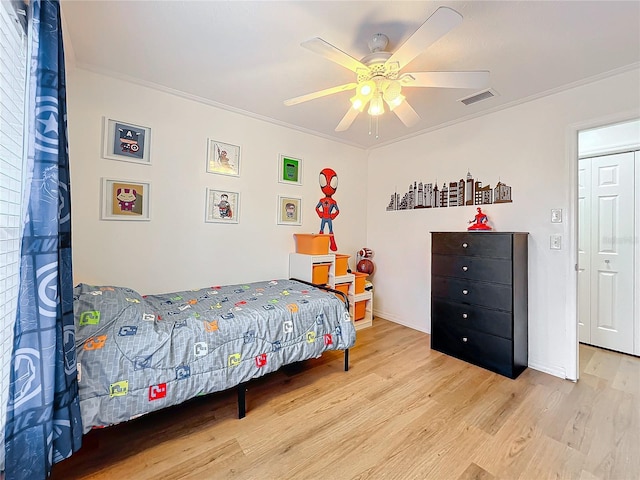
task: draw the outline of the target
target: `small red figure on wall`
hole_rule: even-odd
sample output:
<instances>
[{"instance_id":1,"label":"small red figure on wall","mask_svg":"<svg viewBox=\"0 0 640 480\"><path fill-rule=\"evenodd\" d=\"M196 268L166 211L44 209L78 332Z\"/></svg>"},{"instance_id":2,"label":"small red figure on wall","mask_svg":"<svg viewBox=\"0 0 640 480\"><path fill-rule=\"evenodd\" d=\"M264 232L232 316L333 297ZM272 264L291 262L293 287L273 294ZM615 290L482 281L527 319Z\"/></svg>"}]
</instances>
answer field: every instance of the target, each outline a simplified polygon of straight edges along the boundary
<instances>
[{"instance_id":1,"label":"small red figure on wall","mask_svg":"<svg viewBox=\"0 0 640 480\"><path fill-rule=\"evenodd\" d=\"M339 209L337 203L331 196L337 191L338 179L336 172L328 167L320 171L319 180L320 186L322 191L326 196L320 199L316 207L316 211L321 221L319 234L323 234L326 226L329 228L329 234L333 234L333 230L332 221L339 215ZM330 236L330 251L337 251L337 245L333 235Z\"/></svg>"},{"instance_id":2,"label":"small red figure on wall","mask_svg":"<svg viewBox=\"0 0 640 480\"><path fill-rule=\"evenodd\" d=\"M474 219L469 221L468 223L471 224L468 228L468 230L491 230L491 228L488 224L488 219L487 215L483 213L480 207L477 207L477 213Z\"/></svg>"}]
</instances>

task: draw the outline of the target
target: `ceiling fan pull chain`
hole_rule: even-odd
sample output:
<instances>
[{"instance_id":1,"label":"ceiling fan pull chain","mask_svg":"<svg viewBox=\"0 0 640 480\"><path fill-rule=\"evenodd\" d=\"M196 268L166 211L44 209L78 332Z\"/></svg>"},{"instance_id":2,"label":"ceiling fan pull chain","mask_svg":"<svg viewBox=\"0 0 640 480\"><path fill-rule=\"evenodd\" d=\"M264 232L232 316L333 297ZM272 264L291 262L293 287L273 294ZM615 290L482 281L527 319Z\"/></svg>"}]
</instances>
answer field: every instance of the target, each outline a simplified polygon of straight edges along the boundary
<instances>
[{"instance_id":1,"label":"ceiling fan pull chain","mask_svg":"<svg viewBox=\"0 0 640 480\"><path fill-rule=\"evenodd\" d=\"M379 137L379 118L377 115L375 119L376 127L376 133L375 138L378 139Z\"/></svg>"},{"instance_id":2,"label":"ceiling fan pull chain","mask_svg":"<svg viewBox=\"0 0 640 480\"><path fill-rule=\"evenodd\" d=\"M372 133L372 118L373 117L369 116L369 129L368 134L371 135Z\"/></svg>"}]
</instances>

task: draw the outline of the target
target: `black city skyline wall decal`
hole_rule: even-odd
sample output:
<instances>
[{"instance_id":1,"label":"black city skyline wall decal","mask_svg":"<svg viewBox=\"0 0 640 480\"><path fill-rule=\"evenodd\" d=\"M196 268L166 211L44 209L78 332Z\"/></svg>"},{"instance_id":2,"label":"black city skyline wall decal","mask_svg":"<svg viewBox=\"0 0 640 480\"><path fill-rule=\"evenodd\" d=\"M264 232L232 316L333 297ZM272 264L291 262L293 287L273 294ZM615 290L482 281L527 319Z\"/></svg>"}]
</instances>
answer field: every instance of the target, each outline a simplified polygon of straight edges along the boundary
<instances>
[{"instance_id":1,"label":"black city skyline wall decal","mask_svg":"<svg viewBox=\"0 0 640 480\"><path fill-rule=\"evenodd\" d=\"M512 188L499 180L494 189L489 185L484 186L468 172L466 178L451 182L444 182L442 188L438 189L437 183L424 183L415 181L409 185L409 189L402 197L396 191L391 196L390 201L385 210L389 211L463 206L476 205L484 205L496 203L512 203Z\"/></svg>"}]
</instances>

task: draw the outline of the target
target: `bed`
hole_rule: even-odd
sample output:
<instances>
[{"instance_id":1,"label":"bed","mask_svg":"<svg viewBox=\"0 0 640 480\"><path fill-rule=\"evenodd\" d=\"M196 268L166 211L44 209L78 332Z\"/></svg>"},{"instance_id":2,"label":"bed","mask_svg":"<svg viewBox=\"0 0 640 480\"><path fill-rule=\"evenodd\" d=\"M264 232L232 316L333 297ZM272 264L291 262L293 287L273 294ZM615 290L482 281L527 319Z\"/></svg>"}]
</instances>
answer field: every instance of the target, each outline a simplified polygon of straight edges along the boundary
<instances>
[{"instance_id":1,"label":"bed","mask_svg":"<svg viewBox=\"0 0 640 480\"><path fill-rule=\"evenodd\" d=\"M345 371L348 367L348 349L355 344L355 329L348 312L348 304L332 292L297 280L285 279L144 296L129 288L80 284L73 289L80 404L84 431L121 423L150 412L181 403L193 397L238 387L239 417L245 414L244 395L246 382L274 371L285 365L319 356L326 350L345 350Z\"/></svg>"}]
</instances>

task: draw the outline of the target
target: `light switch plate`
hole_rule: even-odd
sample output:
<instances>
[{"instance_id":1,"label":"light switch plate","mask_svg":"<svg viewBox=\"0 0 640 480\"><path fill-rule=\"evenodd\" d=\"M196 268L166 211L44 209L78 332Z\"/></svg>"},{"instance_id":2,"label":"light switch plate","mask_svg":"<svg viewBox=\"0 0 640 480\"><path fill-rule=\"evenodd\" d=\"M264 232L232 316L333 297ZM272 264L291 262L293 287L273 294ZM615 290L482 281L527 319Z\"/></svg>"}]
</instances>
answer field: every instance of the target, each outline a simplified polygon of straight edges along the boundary
<instances>
[{"instance_id":1,"label":"light switch plate","mask_svg":"<svg viewBox=\"0 0 640 480\"><path fill-rule=\"evenodd\" d=\"M550 235L550 249L559 250L561 250L562 246L562 235L558 234L554 234Z\"/></svg>"},{"instance_id":2,"label":"light switch plate","mask_svg":"<svg viewBox=\"0 0 640 480\"><path fill-rule=\"evenodd\" d=\"M552 209L551 212L551 222L554 223L562 223L562 209Z\"/></svg>"}]
</instances>

